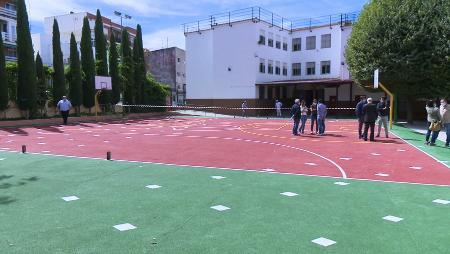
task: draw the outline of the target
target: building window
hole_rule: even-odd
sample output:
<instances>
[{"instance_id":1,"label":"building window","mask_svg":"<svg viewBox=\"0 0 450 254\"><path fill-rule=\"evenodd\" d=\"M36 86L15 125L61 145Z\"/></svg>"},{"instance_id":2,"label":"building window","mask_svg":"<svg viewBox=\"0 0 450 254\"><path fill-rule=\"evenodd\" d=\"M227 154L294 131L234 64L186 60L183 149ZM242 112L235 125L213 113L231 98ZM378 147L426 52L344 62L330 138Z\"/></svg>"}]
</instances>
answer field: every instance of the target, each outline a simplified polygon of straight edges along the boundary
<instances>
[{"instance_id":1,"label":"building window","mask_svg":"<svg viewBox=\"0 0 450 254\"><path fill-rule=\"evenodd\" d=\"M266 69L265 63L265 59L260 58L259 71L261 73L265 73Z\"/></svg>"},{"instance_id":2,"label":"building window","mask_svg":"<svg viewBox=\"0 0 450 254\"><path fill-rule=\"evenodd\" d=\"M301 74L301 63L293 63L292 66L292 76L300 76Z\"/></svg>"},{"instance_id":3,"label":"building window","mask_svg":"<svg viewBox=\"0 0 450 254\"><path fill-rule=\"evenodd\" d=\"M325 35L321 35L321 48L331 48L331 34L323 34Z\"/></svg>"},{"instance_id":4,"label":"building window","mask_svg":"<svg viewBox=\"0 0 450 254\"><path fill-rule=\"evenodd\" d=\"M306 74L309 75L315 75L315 62L307 62L306 65Z\"/></svg>"},{"instance_id":5,"label":"building window","mask_svg":"<svg viewBox=\"0 0 450 254\"><path fill-rule=\"evenodd\" d=\"M273 74L274 69L273 65L273 61L271 60L269 60L268 63L268 74Z\"/></svg>"},{"instance_id":6,"label":"building window","mask_svg":"<svg viewBox=\"0 0 450 254\"><path fill-rule=\"evenodd\" d=\"M280 62L277 61L276 63L275 72L276 75L281 75L281 71Z\"/></svg>"},{"instance_id":7,"label":"building window","mask_svg":"<svg viewBox=\"0 0 450 254\"><path fill-rule=\"evenodd\" d=\"M329 61L321 61L321 73L322 75L329 74L330 74L331 64L331 62Z\"/></svg>"},{"instance_id":8,"label":"building window","mask_svg":"<svg viewBox=\"0 0 450 254\"><path fill-rule=\"evenodd\" d=\"M261 45L265 45L266 43L265 31L264 30L260 30L260 34L258 44Z\"/></svg>"},{"instance_id":9,"label":"building window","mask_svg":"<svg viewBox=\"0 0 450 254\"><path fill-rule=\"evenodd\" d=\"M280 36L276 36L276 43L275 44L277 49L281 49L281 37Z\"/></svg>"},{"instance_id":10,"label":"building window","mask_svg":"<svg viewBox=\"0 0 450 254\"><path fill-rule=\"evenodd\" d=\"M312 50L316 49L316 36L308 36L310 37L306 37L306 50Z\"/></svg>"},{"instance_id":11,"label":"building window","mask_svg":"<svg viewBox=\"0 0 450 254\"><path fill-rule=\"evenodd\" d=\"M180 63L181 61L181 59L179 58L177 58L177 62Z\"/></svg>"},{"instance_id":12,"label":"building window","mask_svg":"<svg viewBox=\"0 0 450 254\"><path fill-rule=\"evenodd\" d=\"M15 5L10 3L6 3L5 6L5 8L12 11L16 11L16 6Z\"/></svg>"},{"instance_id":13,"label":"building window","mask_svg":"<svg viewBox=\"0 0 450 254\"><path fill-rule=\"evenodd\" d=\"M286 51L288 50L288 46L287 39L286 37L283 37L283 50Z\"/></svg>"},{"instance_id":14,"label":"building window","mask_svg":"<svg viewBox=\"0 0 450 254\"><path fill-rule=\"evenodd\" d=\"M292 41L292 50L295 51L300 51L301 49L301 38L294 38Z\"/></svg>"},{"instance_id":15,"label":"building window","mask_svg":"<svg viewBox=\"0 0 450 254\"><path fill-rule=\"evenodd\" d=\"M283 63L283 76L287 76L288 72L287 63Z\"/></svg>"},{"instance_id":16,"label":"building window","mask_svg":"<svg viewBox=\"0 0 450 254\"><path fill-rule=\"evenodd\" d=\"M268 45L269 47L273 47L274 46L273 33L269 33L268 40Z\"/></svg>"}]
</instances>

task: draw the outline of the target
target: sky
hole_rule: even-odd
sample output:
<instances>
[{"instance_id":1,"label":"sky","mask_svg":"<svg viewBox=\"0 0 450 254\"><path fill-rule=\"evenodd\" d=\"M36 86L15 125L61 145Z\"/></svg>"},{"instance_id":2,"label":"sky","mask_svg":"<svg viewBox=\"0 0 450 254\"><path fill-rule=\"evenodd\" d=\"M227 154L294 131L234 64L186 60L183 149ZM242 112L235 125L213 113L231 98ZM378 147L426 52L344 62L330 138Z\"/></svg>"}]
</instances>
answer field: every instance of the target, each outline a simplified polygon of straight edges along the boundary
<instances>
[{"instance_id":1,"label":"sky","mask_svg":"<svg viewBox=\"0 0 450 254\"><path fill-rule=\"evenodd\" d=\"M96 9L100 9L102 15L112 19L115 23L120 23L120 18L114 15L115 10L132 16L132 20L124 20L124 25L132 27L142 24L144 47L153 50L168 46L175 46L185 49L185 44L182 24L206 18L212 14L230 11L255 6L259 6L288 19L295 19L310 18L332 14L360 11L367 0L250 0L25 0L27 5L32 33L39 33L43 31L43 25L44 17L66 14L70 12L82 12L87 11L95 14Z\"/></svg>"}]
</instances>

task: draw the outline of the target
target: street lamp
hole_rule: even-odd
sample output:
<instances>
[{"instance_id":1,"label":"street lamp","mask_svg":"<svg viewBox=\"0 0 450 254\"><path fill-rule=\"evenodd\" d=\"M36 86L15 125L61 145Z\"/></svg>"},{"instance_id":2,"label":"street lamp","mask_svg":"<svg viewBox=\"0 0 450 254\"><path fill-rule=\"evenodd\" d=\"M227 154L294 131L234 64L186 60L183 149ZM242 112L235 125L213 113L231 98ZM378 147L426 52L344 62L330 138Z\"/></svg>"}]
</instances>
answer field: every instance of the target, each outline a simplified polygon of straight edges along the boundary
<instances>
[{"instance_id":1,"label":"street lamp","mask_svg":"<svg viewBox=\"0 0 450 254\"><path fill-rule=\"evenodd\" d=\"M114 13L115 15L120 17L121 23L121 27L123 28L122 20L125 19L132 19L132 17L130 15L122 13L118 11L114 11Z\"/></svg>"}]
</instances>

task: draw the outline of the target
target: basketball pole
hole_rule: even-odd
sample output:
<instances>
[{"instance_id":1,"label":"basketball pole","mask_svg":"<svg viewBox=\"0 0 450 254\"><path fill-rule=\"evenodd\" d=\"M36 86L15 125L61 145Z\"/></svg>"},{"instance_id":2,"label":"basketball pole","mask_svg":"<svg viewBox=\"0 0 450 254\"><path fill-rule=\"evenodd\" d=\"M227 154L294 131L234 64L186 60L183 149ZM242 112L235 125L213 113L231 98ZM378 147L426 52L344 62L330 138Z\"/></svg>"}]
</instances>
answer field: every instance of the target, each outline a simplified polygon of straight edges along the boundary
<instances>
[{"instance_id":1,"label":"basketball pole","mask_svg":"<svg viewBox=\"0 0 450 254\"><path fill-rule=\"evenodd\" d=\"M394 103L394 94L387 89L381 82L379 82L379 86L383 91L389 95L390 99L390 113L389 124L391 130L393 126L393 121Z\"/></svg>"},{"instance_id":2,"label":"basketball pole","mask_svg":"<svg viewBox=\"0 0 450 254\"><path fill-rule=\"evenodd\" d=\"M97 118L99 105L98 98L99 95L101 94L102 90L98 90L95 95L95 114L96 120L98 120Z\"/></svg>"}]
</instances>

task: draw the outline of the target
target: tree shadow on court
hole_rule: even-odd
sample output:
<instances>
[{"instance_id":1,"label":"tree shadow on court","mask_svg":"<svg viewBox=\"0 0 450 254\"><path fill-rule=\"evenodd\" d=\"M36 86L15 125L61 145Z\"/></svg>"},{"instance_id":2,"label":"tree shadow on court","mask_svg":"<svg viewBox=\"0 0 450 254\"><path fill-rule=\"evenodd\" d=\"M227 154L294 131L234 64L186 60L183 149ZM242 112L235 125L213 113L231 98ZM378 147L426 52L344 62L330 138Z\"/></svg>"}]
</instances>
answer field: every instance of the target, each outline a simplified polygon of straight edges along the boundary
<instances>
[{"instance_id":1,"label":"tree shadow on court","mask_svg":"<svg viewBox=\"0 0 450 254\"><path fill-rule=\"evenodd\" d=\"M13 177L13 175L0 175L0 181L7 179L9 179Z\"/></svg>"},{"instance_id":2,"label":"tree shadow on court","mask_svg":"<svg viewBox=\"0 0 450 254\"><path fill-rule=\"evenodd\" d=\"M389 144L403 144L403 143L397 140L377 140L374 142L378 143Z\"/></svg>"},{"instance_id":3,"label":"tree shadow on court","mask_svg":"<svg viewBox=\"0 0 450 254\"><path fill-rule=\"evenodd\" d=\"M0 205L8 205L12 203L17 201L17 200L12 198L8 196L0 196Z\"/></svg>"},{"instance_id":4,"label":"tree shadow on court","mask_svg":"<svg viewBox=\"0 0 450 254\"><path fill-rule=\"evenodd\" d=\"M79 123L78 126L90 128L93 128L94 126L89 125L81 123Z\"/></svg>"},{"instance_id":5,"label":"tree shadow on court","mask_svg":"<svg viewBox=\"0 0 450 254\"><path fill-rule=\"evenodd\" d=\"M59 129L55 127L49 126L45 126L47 127L37 127L37 129L43 130L45 131L58 133L62 133L64 132Z\"/></svg>"},{"instance_id":6,"label":"tree shadow on court","mask_svg":"<svg viewBox=\"0 0 450 254\"><path fill-rule=\"evenodd\" d=\"M16 135L24 136L28 136L29 134L29 133L22 129L18 128L6 128L2 129L3 131Z\"/></svg>"},{"instance_id":7,"label":"tree shadow on court","mask_svg":"<svg viewBox=\"0 0 450 254\"><path fill-rule=\"evenodd\" d=\"M8 183L4 183L0 184L0 189L8 189L13 187L17 187L27 185L27 183L35 182L39 180L41 178L34 176L32 177L26 178L22 178L21 181L14 183L16 184ZM1 177L0 175L0 180L3 180L12 178L13 176L6 175L2 175Z\"/></svg>"},{"instance_id":8,"label":"tree shadow on court","mask_svg":"<svg viewBox=\"0 0 450 254\"><path fill-rule=\"evenodd\" d=\"M338 138L342 138L346 136L344 136L339 134L332 134L329 133L325 134L325 136L334 137Z\"/></svg>"}]
</instances>

